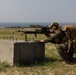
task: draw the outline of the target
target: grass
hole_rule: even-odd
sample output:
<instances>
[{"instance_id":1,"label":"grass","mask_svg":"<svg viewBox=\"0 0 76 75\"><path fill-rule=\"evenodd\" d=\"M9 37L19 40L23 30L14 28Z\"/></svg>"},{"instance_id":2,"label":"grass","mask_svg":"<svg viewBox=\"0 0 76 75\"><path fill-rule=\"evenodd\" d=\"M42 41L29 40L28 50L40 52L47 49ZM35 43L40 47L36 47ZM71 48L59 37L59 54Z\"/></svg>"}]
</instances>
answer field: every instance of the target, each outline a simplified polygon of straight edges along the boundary
<instances>
[{"instance_id":1,"label":"grass","mask_svg":"<svg viewBox=\"0 0 76 75\"><path fill-rule=\"evenodd\" d=\"M76 75L76 58L75 60L75 64L73 65L71 65L64 63L63 62L56 50L55 47L56 46L50 43L47 43L45 46L45 50L46 48L45 53L45 61L42 63L43 62L39 63L34 64L36 65L27 66L29 67L25 66L19 66L21 67L17 66L13 66L15 67L10 66L7 62L0 62L0 75ZM3 36L7 37L5 36L11 36L11 35L18 38L20 40L24 40L24 34L23 36L19 35L22 34L17 32L13 34L11 33L15 31L19 29L0 29L0 39L3 39ZM31 35L31 39L33 36L36 40L45 39L46 37L42 35L38 35L38 38L35 38L34 35ZM74 54L74 59L76 56L76 54ZM29 34L28 37L30 36Z\"/></svg>"}]
</instances>

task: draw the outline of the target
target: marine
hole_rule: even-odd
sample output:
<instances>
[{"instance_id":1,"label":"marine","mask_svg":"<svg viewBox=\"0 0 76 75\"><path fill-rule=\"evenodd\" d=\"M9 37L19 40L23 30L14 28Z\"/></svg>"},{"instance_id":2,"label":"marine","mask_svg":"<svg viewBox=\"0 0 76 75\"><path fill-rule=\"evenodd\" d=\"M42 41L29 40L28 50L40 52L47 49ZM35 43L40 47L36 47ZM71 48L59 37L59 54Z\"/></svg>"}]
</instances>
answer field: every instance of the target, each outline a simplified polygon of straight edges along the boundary
<instances>
[{"instance_id":1,"label":"marine","mask_svg":"<svg viewBox=\"0 0 76 75\"><path fill-rule=\"evenodd\" d=\"M74 43L73 42L74 38L73 38L68 35L67 35L66 31L63 30L62 27L61 28L57 22L54 22L52 23L48 26L51 32L52 30L53 34L53 37L50 33L50 37L48 37L48 38L44 40L40 40L40 42L46 42L44 43L50 42L54 44L56 44L57 51L61 57L65 62L69 64L73 62L73 58L74 48ZM67 30L67 29L66 28L66 30Z\"/></svg>"}]
</instances>

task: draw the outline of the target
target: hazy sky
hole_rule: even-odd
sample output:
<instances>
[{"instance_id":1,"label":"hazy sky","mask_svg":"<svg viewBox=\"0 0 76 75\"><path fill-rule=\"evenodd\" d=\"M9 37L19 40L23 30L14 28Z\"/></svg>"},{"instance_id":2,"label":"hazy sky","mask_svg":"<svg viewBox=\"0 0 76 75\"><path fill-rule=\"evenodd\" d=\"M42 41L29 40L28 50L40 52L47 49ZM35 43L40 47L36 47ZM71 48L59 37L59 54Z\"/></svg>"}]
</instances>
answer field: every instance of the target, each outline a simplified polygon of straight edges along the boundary
<instances>
[{"instance_id":1,"label":"hazy sky","mask_svg":"<svg viewBox=\"0 0 76 75\"><path fill-rule=\"evenodd\" d=\"M76 22L76 0L0 0L0 22Z\"/></svg>"}]
</instances>

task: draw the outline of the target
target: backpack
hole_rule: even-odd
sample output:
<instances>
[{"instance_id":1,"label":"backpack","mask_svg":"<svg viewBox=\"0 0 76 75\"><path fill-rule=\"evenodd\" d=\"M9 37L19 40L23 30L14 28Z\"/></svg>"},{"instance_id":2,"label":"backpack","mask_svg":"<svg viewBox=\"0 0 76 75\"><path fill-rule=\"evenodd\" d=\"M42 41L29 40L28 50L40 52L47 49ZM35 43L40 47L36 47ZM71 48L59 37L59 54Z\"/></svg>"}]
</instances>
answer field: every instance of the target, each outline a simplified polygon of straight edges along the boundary
<instances>
[{"instance_id":1,"label":"backpack","mask_svg":"<svg viewBox=\"0 0 76 75\"><path fill-rule=\"evenodd\" d=\"M67 34L65 35L69 37L67 38L74 39L76 38L76 26L70 25L66 25L61 27L62 31L63 31Z\"/></svg>"},{"instance_id":2,"label":"backpack","mask_svg":"<svg viewBox=\"0 0 76 75\"><path fill-rule=\"evenodd\" d=\"M75 54L76 52L76 26L70 25L66 25L61 27L62 31L64 31L66 35L66 36L68 39L69 40L72 42L73 42L74 52ZM71 48L69 46L68 46L68 48ZM70 43L68 41L69 44L70 46ZM68 50L69 50L69 49L68 49Z\"/></svg>"}]
</instances>

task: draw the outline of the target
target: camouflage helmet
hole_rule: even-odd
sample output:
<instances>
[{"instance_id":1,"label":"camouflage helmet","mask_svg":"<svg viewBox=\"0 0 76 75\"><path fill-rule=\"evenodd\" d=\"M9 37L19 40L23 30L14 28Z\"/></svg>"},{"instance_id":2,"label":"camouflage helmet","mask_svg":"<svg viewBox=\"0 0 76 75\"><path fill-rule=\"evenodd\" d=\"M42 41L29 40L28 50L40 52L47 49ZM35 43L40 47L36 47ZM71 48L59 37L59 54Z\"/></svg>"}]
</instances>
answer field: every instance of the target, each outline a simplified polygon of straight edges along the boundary
<instances>
[{"instance_id":1,"label":"camouflage helmet","mask_svg":"<svg viewBox=\"0 0 76 75\"><path fill-rule=\"evenodd\" d=\"M53 29L58 29L59 28L59 24L56 22L54 22L50 24L49 27L50 29L55 28Z\"/></svg>"}]
</instances>

